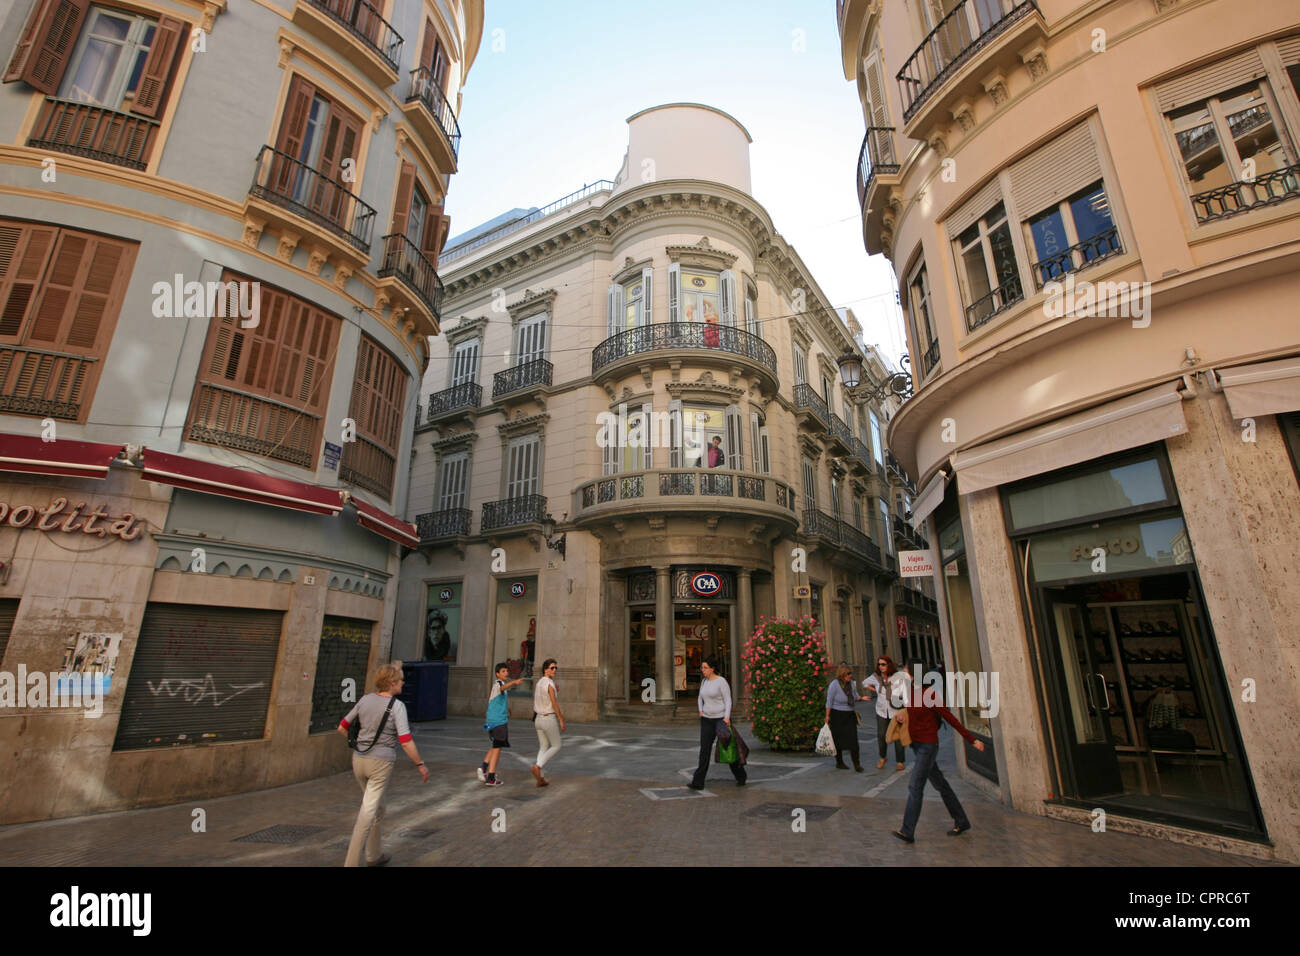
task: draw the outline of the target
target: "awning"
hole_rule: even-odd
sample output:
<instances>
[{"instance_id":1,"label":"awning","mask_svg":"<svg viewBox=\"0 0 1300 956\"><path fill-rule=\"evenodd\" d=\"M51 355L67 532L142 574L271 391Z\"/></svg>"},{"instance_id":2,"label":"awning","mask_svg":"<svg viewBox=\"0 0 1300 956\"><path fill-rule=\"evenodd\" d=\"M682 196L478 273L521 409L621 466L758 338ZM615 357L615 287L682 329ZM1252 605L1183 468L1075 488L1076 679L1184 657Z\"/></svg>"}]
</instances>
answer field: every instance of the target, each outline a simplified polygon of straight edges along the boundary
<instances>
[{"instance_id":1,"label":"awning","mask_svg":"<svg viewBox=\"0 0 1300 956\"><path fill-rule=\"evenodd\" d=\"M111 444L62 439L46 442L39 436L31 436L6 434L0 436L0 471L4 471L68 477L104 479L108 474L109 464L124 448L124 444Z\"/></svg>"},{"instance_id":2,"label":"awning","mask_svg":"<svg viewBox=\"0 0 1300 956\"><path fill-rule=\"evenodd\" d=\"M1217 370L1232 416L1236 420L1263 415L1276 414L1300 410L1300 357Z\"/></svg>"},{"instance_id":3,"label":"awning","mask_svg":"<svg viewBox=\"0 0 1300 956\"><path fill-rule=\"evenodd\" d=\"M1187 428L1176 383L1168 383L1145 391L957 453L954 459L961 494L966 494L1062 468L1185 433Z\"/></svg>"},{"instance_id":4,"label":"awning","mask_svg":"<svg viewBox=\"0 0 1300 956\"><path fill-rule=\"evenodd\" d=\"M416 526L402 521L394 516L364 502L353 496L350 500L357 510L357 522L364 528L410 548L418 547L420 542Z\"/></svg>"},{"instance_id":5,"label":"awning","mask_svg":"<svg viewBox=\"0 0 1300 956\"><path fill-rule=\"evenodd\" d=\"M338 489L329 489L309 484L161 452L145 448L142 458L144 467L143 476L146 480L165 483L192 490L323 515L336 515L343 509Z\"/></svg>"},{"instance_id":6,"label":"awning","mask_svg":"<svg viewBox=\"0 0 1300 956\"><path fill-rule=\"evenodd\" d=\"M932 477L912 505L912 522L914 527L922 528L925 520L942 502L945 496L946 474L942 469Z\"/></svg>"}]
</instances>

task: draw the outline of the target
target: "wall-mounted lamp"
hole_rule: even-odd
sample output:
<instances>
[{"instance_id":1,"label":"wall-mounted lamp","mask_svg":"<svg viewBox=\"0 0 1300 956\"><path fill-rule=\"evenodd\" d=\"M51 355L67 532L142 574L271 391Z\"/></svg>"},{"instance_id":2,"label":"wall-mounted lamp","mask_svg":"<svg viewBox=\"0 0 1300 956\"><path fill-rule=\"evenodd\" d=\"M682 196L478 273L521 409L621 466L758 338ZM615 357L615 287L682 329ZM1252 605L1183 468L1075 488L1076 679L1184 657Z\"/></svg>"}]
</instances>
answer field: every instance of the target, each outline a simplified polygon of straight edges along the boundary
<instances>
[{"instance_id":1,"label":"wall-mounted lamp","mask_svg":"<svg viewBox=\"0 0 1300 956\"><path fill-rule=\"evenodd\" d=\"M556 540L552 541L558 523L548 511L542 519L541 524L542 532L548 547L559 552L562 558L565 559L567 534L563 534ZM567 513L563 516L567 518Z\"/></svg>"}]
</instances>

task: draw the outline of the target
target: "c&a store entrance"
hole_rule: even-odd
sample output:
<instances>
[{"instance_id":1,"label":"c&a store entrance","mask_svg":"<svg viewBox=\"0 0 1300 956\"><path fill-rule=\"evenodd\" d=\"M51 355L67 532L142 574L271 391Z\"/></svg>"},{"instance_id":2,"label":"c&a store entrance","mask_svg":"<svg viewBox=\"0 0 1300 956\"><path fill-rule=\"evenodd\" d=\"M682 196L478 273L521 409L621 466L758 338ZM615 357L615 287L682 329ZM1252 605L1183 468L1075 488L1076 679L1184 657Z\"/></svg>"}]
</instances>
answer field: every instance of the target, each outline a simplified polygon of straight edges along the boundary
<instances>
[{"instance_id":1,"label":"c&a store entrance","mask_svg":"<svg viewBox=\"0 0 1300 956\"><path fill-rule=\"evenodd\" d=\"M673 665L672 686L678 699L692 698L698 693L703 659L717 659L719 671L736 692L734 633L736 622L735 573L724 569L674 567L671 571L671 634L673 645ZM629 576L627 616L628 702L647 702L645 691L647 677L660 686L657 670L657 644L660 609L654 599L654 575L633 575Z\"/></svg>"}]
</instances>

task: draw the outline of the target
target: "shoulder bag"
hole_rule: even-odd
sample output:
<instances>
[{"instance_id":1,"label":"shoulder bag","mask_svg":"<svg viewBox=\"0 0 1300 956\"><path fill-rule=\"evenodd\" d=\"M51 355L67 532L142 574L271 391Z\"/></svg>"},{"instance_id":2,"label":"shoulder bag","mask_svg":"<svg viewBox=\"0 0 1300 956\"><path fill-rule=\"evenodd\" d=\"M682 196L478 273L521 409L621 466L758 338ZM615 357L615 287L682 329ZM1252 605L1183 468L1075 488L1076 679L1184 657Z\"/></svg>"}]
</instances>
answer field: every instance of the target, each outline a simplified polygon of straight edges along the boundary
<instances>
[{"instance_id":1,"label":"shoulder bag","mask_svg":"<svg viewBox=\"0 0 1300 956\"><path fill-rule=\"evenodd\" d=\"M370 745L363 750L359 748L360 718L358 713L357 721L348 729L348 746L359 755L367 753L373 749L382 734L391 711L397 697L390 697L389 703L382 716L375 735Z\"/></svg>"}]
</instances>

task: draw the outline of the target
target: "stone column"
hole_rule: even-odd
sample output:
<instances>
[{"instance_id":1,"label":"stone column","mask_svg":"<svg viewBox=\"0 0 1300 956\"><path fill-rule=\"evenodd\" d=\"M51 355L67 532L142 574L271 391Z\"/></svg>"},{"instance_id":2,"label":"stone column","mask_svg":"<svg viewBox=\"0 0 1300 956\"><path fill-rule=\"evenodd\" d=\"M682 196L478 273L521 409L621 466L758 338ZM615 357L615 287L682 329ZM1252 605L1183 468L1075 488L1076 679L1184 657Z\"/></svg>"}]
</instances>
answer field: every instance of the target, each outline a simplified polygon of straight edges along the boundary
<instances>
[{"instance_id":1,"label":"stone column","mask_svg":"<svg viewBox=\"0 0 1300 956\"><path fill-rule=\"evenodd\" d=\"M654 567L656 578L656 685L655 704L670 707L675 706L675 687L672 602L670 567Z\"/></svg>"},{"instance_id":2,"label":"stone column","mask_svg":"<svg viewBox=\"0 0 1300 956\"><path fill-rule=\"evenodd\" d=\"M868 611L869 619L863 622L870 628L871 638L871 646L876 647L881 632L880 625L879 603L877 595L878 589L875 581L873 578L869 592ZM888 633L875 652L877 654L888 654L889 650ZM874 660L871 665L874 667Z\"/></svg>"},{"instance_id":3,"label":"stone column","mask_svg":"<svg viewBox=\"0 0 1300 956\"><path fill-rule=\"evenodd\" d=\"M733 690L738 697L747 697L747 691L743 684L743 673L740 666L740 651L751 635L755 626L752 589L752 572L746 568L737 571L738 601L738 629L736 639L732 642L730 667L733 676L732 683Z\"/></svg>"}]
</instances>

